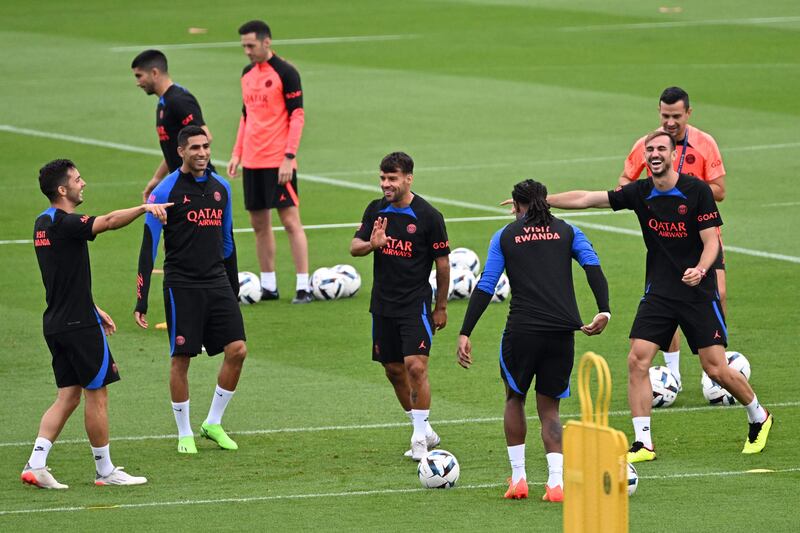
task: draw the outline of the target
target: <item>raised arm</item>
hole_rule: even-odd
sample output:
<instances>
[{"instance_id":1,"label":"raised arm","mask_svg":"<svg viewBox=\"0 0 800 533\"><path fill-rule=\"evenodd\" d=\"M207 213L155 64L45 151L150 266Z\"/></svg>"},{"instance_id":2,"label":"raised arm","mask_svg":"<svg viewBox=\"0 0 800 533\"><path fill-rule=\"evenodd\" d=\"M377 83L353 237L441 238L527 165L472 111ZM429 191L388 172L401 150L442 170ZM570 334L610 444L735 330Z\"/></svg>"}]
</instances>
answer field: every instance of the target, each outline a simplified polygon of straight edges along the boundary
<instances>
[{"instance_id":1,"label":"raised arm","mask_svg":"<svg viewBox=\"0 0 800 533\"><path fill-rule=\"evenodd\" d=\"M607 191L590 191L577 190L547 196L547 201L552 207L564 209L583 209L595 207L600 208L611 208Z\"/></svg>"},{"instance_id":2,"label":"raised arm","mask_svg":"<svg viewBox=\"0 0 800 533\"><path fill-rule=\"evenodd\" d=\"M159 204L145 204L138 206L111 212L105 215L95 217L92 227L92 233L96 235L109 230L115 230L126 226L143 214L148 213L152 215L162 223L166 223L166 208L172 205L172 203L163 203Z\"/></svg>"}]
</instances>

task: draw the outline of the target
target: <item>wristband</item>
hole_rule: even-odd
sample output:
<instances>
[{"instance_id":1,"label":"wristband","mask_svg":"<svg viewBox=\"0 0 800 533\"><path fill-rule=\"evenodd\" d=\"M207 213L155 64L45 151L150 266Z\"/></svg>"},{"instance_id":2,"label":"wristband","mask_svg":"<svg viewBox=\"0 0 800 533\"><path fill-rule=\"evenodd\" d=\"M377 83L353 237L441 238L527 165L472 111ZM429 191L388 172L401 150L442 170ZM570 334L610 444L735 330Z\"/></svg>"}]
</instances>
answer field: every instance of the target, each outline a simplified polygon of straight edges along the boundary
<instances>
[{"instance_id":1,"label":"wristband","mask_svg":"<svg viewBox=\"0 0 800 533\"><path fill-rule=\"evenodd\" d=\"M599 312L598 314L606 316L609 321L611 317L611 313L609 312Z\"/></svg>"}]
</instances>

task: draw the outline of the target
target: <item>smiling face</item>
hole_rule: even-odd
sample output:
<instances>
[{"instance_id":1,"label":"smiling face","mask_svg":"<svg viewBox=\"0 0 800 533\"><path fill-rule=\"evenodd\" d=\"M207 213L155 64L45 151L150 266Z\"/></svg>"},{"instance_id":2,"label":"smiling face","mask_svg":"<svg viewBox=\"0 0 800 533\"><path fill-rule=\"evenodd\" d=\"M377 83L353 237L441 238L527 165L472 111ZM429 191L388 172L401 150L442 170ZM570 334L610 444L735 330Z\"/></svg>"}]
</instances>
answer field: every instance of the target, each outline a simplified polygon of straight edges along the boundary
<instances>
[{"instance_id":1,"label":"smiling face","mask_svg":"<svg viewBox=\"0 0 800 533\"><path fill-rule=\"evenodd\" d=\"M381 171L380 176L380 185L386 199L391 203L405 202L410 194L411 186L413 179L413 174L409 173L408 174L397 170L389 172Z\"/></svg>"},{"instance_id":2,"label":"smiling face","mask_svg":"<svg viewBox=\"0 0 800 533\"><path fill-rule=\"evenodd\" d=\"M682 141L685 135L688 121L692 111L692 107L686 108L684 101L679 100L671 105L660 101L659 105L660 121L662 130L670 134L676 142Z\"/></svg>"},{"instance_id":3,"label":"smiling face","mask_svg":"<svg viewBox=\"0 0 800 533\"><path fill-rule=\"evenodd\" d=\"M178 152L183 160L182 171L197 176L202 175L205 171L210 160L210 145L207 135L194 135L188 138L185 146L178 146Z\"/></svg>"},{"instance_id":4,"label":"smiling face","mask_svg":"<svg viewBox=\"0 0 800 533\"><path fill-rule=\"evenodd\" d=\"M650 138L645 144L645 160L651 175L655 178L663 177L671 170L676 154L674 146L674 140L666 133Z\"/></svg>"},{"instance_id":5,"label":"smiling face","mask_svg":"<svg viewBox=\"0 0 800 533\"><path fill-rule=\"evenodd\" d=\"M86 184L79 172L76 168L72 167L67 172L67 178L65 183L58 188L59 192L68 202L74 206L80 205L83 201L83 189L85 188Z\"/></svg>"}]
</instances>

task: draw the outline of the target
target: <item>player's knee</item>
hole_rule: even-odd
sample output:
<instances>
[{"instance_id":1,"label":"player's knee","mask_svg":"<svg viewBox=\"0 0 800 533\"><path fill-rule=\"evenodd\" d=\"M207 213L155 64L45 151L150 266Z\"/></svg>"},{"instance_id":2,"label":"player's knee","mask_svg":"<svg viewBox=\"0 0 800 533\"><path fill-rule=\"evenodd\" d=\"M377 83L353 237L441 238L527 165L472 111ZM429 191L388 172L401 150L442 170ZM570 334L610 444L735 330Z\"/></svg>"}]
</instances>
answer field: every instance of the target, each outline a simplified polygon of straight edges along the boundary
<instances>
[{"instance_id":1,"label":"player's knee","mask_svg":"<svg viewBox=\"0 0 800 533\"><path fill-rule=\"evenodd\" d=\"M420 382L427 378L427 366L424 362L417 360L407 361L405 366L410 380L414 382Z\"/></svg>"},{"instance_id":2,"label":"player's knee","mask_svg":"<svg viewBox=\"0 0 800 533\"><path fill-rule=\"evenodd\" d=\"M628 356L628 370L631 375L639 375L647 373L649 370L649 362L644 355L632 350Z\"/></svg>"},{"instance_id":3,"label":"player's knee","mask_svg":"<svg viewBox=\"0 0 800 533\"><path fill-rule=\"evenodd\" d=\"M710 379L718 383L725 384L729 382L728 376L729 374L727 365L718 365L716 364L712 365L704 365L704 370Z\"/></svg>"},{"instance_id":4,"label":"player's knee","mask_svg":"<svg viewBox=\"0 0 800 533\"><path fill-rule=\"evenodd\" d=\"M246 358L247 354L247 350L245 342L241 341L237 341L230 344L225 351L225 355L226 359L234 363L238 364L242 364Z\"/></svg>"},{"instance_id":5,"label":"player's knee","mask_svg":"<svg viewBox=\"0 0 800 533\"><path fill-rule=\"evenodd\" d=\"M57 397L56 403L63 409L69 412L73 411L80 405L81 397L80 392L77 394L68 394L61 396Z\"/></svg>"},{"instance_id":6,"label":"player's knee","mask_svg":"<svg viewBox=\"0 0 800 533\"><path fill-rule=\"evenodd\" d=\"M406 371L404 367L399 365L384 365L385 374L388 379L393 383L395 383L403 380L405 376Z\"/></svg>"}]
</instances>

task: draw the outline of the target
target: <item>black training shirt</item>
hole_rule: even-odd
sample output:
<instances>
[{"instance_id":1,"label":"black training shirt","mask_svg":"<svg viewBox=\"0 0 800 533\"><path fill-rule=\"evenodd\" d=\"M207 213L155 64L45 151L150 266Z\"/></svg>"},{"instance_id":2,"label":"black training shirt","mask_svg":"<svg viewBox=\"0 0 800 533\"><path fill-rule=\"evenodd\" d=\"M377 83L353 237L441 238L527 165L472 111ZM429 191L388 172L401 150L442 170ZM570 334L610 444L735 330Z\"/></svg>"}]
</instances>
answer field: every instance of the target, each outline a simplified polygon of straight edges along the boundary
<instances>
[{"instance_id":1,"label":"black training shirt","mask_svg":"<svg viewBox=\"0 0 800 533\"><path fill-rule=\"evenodd\" d=\"M186 89L174 83L159 99L156 111L156 124L161 150L170 172L177 170L183 163L177 151L177 136L181 129L189 125L205 126L199 104L195 97Z\"/></svg>"}]
</instances>

